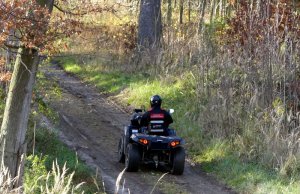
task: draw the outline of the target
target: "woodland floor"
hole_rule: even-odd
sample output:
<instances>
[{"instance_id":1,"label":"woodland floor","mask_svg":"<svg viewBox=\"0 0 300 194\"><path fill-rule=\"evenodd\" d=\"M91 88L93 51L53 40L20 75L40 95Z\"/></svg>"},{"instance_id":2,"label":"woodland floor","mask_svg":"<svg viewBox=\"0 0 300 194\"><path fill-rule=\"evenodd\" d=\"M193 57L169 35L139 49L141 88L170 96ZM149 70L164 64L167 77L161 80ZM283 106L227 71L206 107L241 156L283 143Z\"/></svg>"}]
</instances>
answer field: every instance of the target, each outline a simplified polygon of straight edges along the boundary
<instances>
[{"instance_id":1,"label":"woodland floor","mask_svg":"<svg viewBox=\"0 0 300 194\"><path fill-rule=\"evenodd\" d=\"M100 94L94 87L86 84L74 76L66 73L56 64L42 68L42 70L48 79L55 81L61 87L62 93L61 98L50 99L50 106L59 113L60 119L59 125L60 135L60 139L67 145L78 153L79 158L92 168L99 171L102 177L106 193L115 193L115 183L119 173L124 169L124 164L117 163L117 145L119 138L124 126L128 123L130 115L105 95ZM162 179L155 189L153 193L202 193L209 194L236 193L217 181L211 176L202 171L201 167L192 165L187 159L184 173L181 176L167 175ZM124 186L124 193L128 193L139 194L150 193L157 181L165 172L162 170L157 170L153 168L142 167L140 171L136 173L125 173L121 181Z\"/></svg>"}]
</instances>

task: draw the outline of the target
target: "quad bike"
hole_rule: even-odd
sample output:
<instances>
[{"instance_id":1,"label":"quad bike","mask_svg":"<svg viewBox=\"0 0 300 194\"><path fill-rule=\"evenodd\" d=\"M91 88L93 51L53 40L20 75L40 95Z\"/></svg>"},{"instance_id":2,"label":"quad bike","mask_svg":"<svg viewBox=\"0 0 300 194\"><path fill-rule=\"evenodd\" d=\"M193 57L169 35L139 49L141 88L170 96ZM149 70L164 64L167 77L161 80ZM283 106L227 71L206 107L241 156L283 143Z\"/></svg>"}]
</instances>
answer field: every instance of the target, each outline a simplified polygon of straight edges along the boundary
<instances>
[{"instance_id":1,"label":"quad bike","mask_svg":"<svg viewBox=\"0 0 300 194\"><path fill-rule=\"evenodd\" d=\"M140 122L142 115L143 109L135 109L130 125L126 126L122 135L119 141L118 148L118 161L121 163L125 163L126 171L130 172L134 172L138 171L140 164L155 164L156 168L160 165L166 166L172 174L176 175L180 175L184 172L185 156L185 151L182 145L184 144L184 140L176 135L175 130L171 129L167 129L169 132L163 131L152 130L148 127L140 127ZM175 111L171 108L168 112L172 113Z\"/></svg>"}]
</instances>

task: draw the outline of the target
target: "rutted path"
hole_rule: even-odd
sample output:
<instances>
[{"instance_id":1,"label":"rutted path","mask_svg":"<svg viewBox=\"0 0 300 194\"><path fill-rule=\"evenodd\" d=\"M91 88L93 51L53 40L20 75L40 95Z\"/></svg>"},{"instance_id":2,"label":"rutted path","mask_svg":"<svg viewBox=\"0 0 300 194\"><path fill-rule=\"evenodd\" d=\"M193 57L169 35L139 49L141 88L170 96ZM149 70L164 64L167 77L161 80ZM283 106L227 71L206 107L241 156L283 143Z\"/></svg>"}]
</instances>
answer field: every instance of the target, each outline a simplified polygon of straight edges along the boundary
<instances>
[{"instance_id":1,"label":"rutted path","mask_svg":"<svg viewBox=\"0 0 300 194\"><path fill-rule=\"evenodd\" d=\"M55 64L50 67L44 67L42 70L49 79L57 82L62 90L62 97L59 99L53 99L48 103L60 114L60 139L71 148L77 151L80 158L90 166L100 171L104 184L106 193L114 193L116 180L118 175L123 169L124 165L117 162L117 145L119 137L124 125L128 123L129 115L123 111L105 96L98 93L96 89L83 83L78 79L66 73ZM153 193L201 193L208 194L233 193L232 191L205 174L196 167L192 166L186 162L184 174L180 176L167 175L162 179L166 182L171 183L168 187L158 185ZM136 173L125 173L121 182L124 186L125 194L129 189L132 194L150 194L157 181L164 173L151 169L143 169Z\"/></svg>"}]
</instances>

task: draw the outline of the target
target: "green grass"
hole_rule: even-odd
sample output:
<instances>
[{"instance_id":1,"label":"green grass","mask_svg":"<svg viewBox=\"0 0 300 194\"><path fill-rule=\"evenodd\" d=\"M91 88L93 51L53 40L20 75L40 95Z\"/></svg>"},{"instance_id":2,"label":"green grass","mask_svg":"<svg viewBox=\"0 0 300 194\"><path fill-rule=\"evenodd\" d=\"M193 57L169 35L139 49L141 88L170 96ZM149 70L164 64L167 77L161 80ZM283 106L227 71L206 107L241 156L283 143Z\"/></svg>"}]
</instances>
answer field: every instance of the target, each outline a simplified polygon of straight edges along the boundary
<instances>
[{"instance_id":1,"label":"green grass","mask_svg":"<svg viewBox=\"0 0 300 194\"><path fill-rule=\"evenodd\" d=\"M279 176L277 172L269 170L258 164L249 162L242 162L237 155L233 152L234 148L231 148L229 143L219 140L215 140L214 142L212 141L210 145L203 150L201 154L194 156L194 161L201 164L202 168L207 172L215 174L218 177L229 186L235 189L240 192L253 193L300 193L300 182L298 177L293 180L291 178Z\"/></svg>"},{"instance_id":2,"label":"green grass","mask_svg":"<svg viewBox=\"0 0 300 194\"><path fill-rule=\"evenodd\" d=\"M121 71L110 72L104 69L97 65L91 64L79 65L77 61L71 58L64 58L61 65L62 65L65 70L70 73L75 74L85 81L93 84L99 88L101 92L108 93L116 93L128 86L129 84L135 82L133 83L139 82L140 79L141 81L142 75L131 75L120 72Z\"/></svg>"},{"instance_id":3,"label":"green grass","mask_svg":"<svg viewBox=\"0 0 300 194\"><path fill-rule=\"evenodd\" d=\"M44 115L53 122L57 123L59 118L58 113L57 113L49 107L48 100L50 98L58 99L61 98L61 90L57 83L55 82L49 82L43 73L38 73L37 76L37 83L34 89L34 99L33 99L36 103L38 111L34 110L32 112L32 116L36 116L40 114L41 113Z\"/></svg>"},{"instance_id":4,"label":"green grass","mask_svg":"<svg viewBox=\"0 0 300 194\"><path fill-rule=\"evenodd\" d=\"M27 188L31 188L35 184L40 186L45 183L45 179L40 179L41 176L45 176L48 172L52 170L53 163L57 162L58 166L62 169L65 163L69 173L75 172L72 184L76 185L82 182L85 182L80 189L80 192L84 191L86 193L93 193L98 192L97 186L94 184L96 178L94 178L95 175L90 168L86 166L83 162L79 160L76 153L68 148L62 143L58 139L56 131L49 131L48 129L40 128L36 130L35 139L35 154L31 153L27 158L25 172L25 192ZM28 139L33 136L33 131L29 131ZM36 191L38 191L39 187L36 187ZM102 184L96 181L100 185Z\"/></svg>"},{"instance_id":5,"label":"green grass","mask_svg":"<svg viewBox=\"0 0 300 194\"><path fill-rule=\"evenodd\" d=\"M204 171L214 173L218 178L237 191L245 193L300 193L300 177L289 178L280 176L278 172L273 171L257 164L241 160L231 143L211 137L205 136L200 124L197 122L200 108L196 106L204 106L207 100L206 96L197 97L195 90L195 80L192 72L185 73L179 76L155 77L151 78L138 75L132 75L123 73L116 71L103 71L101 64L85 65L76 62L76 60L68 58L62 61L65 70L78 76L85 81L98 87L100 91L113 95L124 105L130 105L134 107L139 107L143 105L148 106L150 96L157 94L161 95L163 99L163 108L174 108L175 112L173 116L175 122L172 126L177 130L178 135L182 136L187 142L186 147L190 158L196 163L200 163ZM204 104L195 104L199 100Z\"/></svg>"}]
</instances>

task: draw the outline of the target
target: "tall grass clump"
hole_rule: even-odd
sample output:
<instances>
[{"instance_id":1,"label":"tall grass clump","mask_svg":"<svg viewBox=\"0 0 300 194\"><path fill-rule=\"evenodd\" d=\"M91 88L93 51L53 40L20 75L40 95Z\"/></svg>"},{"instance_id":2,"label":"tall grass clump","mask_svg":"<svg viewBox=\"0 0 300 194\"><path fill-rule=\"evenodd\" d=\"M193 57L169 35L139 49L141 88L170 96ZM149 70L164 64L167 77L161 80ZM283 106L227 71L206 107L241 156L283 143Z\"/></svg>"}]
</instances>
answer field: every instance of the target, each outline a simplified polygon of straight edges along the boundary
<instances>
[{"instance_id":1,"label":"tall grass clump","mask_svg":"<svg viewBox=\"0 0 300 194\"><path fill-rule=\"evenodd\" d=\"M80 188L84 182L80 183L76 185L73 184L73 177L76 172L69 173L67 167L66 169L66 164L61 168L57 162L53 162L51 171L46 170L43 165L39 164L43 162L43 158L39 159L38 157L29 158L33 163L33 168L31 169L27 168L27 170L25 173L25 193L43 193L47 194L54 193L60 193L64 194L71 193L81 193Z\"/></svg>"},{"instance_id":2,"label":"tall grass clump","mask_svg":"<svg viewBox=\"0 0 300 194\"><path fill-rule=\"evenodd\" d=\"M60 166L56 163L53 163L52 171L47 172L46 170L41 168L35 164L33 169L25 172L25 182L24 186L21 186L19 177L12 178L9 173L5 166L1 165L0 174L0 191L2 194L6 194L23 193L21 192L30 193L44 193L42 194L60 193L64 194L71 193L80 193L78 190L83 183L74 186L72 183L72 178L73 180L74 173L67 173L67 169L65 164L61 170ZM35 158L35 163L37 159L39 159ZM35 176L36 178L31 177Z\"/></svg>"},{"instance_id":3,"label":"tall grass clump","mask_svg":"<svg viewBox=\"0 0 300 194\"><path fill-rule=\"evenodd\" d=\"M18 177L11 177L11 176L7 167L6 167L2 164L0 168L0 192L4 194L9 194L18 193L22 191L22 188L17 186L17 183L19 179ZM18 187L13 187L14 185Z\"/></svg>"},{"instance_id":4,"label":"tall grass clump","mask_svg":"<svg viewBox=\"0 0 300 194\"><path fill-rule=\"evenodd\" d=\"M280 2L276 3L267 3L263 5L251 4L243 4L237 12L236 16L229 21L230 28L225 32L228 42L219 48L217 55L198 66L200 75L204 75L205 79L199 80L198 95L204 95L210 98L205 107L204 114L200 116L203 127L213 136L230 139L236 147L236 151L245 159L249 161L255 161L278 171L283 175L296 175L299 170L300 145L299 138L298 100L299 64L299 41L298 36L300 30L297 23L299 16L293 13L291 4ZM206 43L199 52L202 53L209 48ZM204 89L205 85L210 85Z\"/></svg>"}]
</instances>

